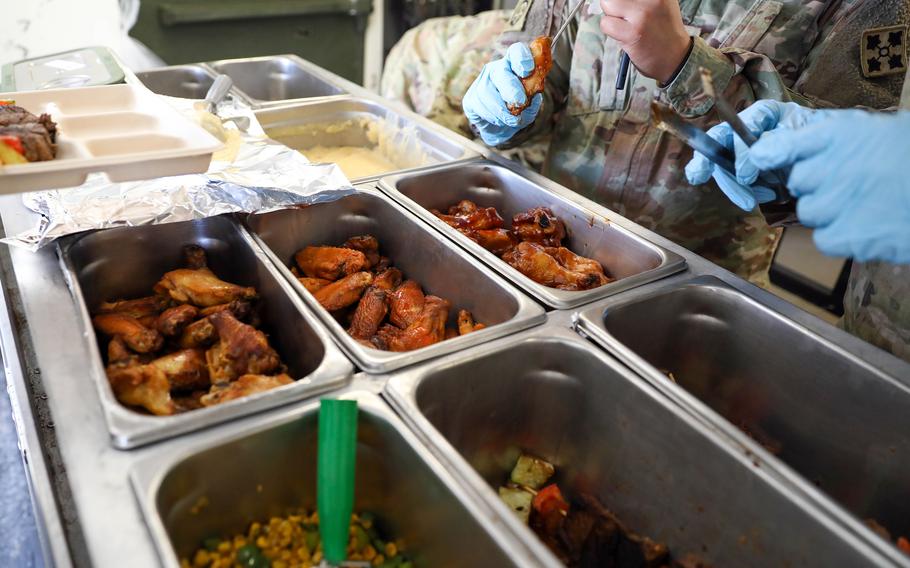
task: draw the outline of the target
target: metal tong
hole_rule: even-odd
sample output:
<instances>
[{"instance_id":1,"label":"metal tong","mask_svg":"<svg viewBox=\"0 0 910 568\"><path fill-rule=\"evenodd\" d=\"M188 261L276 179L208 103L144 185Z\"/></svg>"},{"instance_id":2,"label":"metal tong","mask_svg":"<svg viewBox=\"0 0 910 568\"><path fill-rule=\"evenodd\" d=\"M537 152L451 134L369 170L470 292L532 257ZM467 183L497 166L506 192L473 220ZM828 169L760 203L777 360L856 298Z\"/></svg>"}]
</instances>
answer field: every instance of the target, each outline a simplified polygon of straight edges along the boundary
<instances>
[{"instance_id":1,"label":"metal tong","mask_svg":"<svg viewBox=\"0 0 910 568\"><path fill-rule=\"evenodd\" d=\"M588 0L579 0L575 7L571 11L566 18L551 40L552 50L555 51L557 41L567 28L570 23L574 18L582 6L586 4ZM626 83L629 70L630 60L629 56L623 51L621 57L615 87L618 90L623 90Z\"/></svg>"}]
</instances>

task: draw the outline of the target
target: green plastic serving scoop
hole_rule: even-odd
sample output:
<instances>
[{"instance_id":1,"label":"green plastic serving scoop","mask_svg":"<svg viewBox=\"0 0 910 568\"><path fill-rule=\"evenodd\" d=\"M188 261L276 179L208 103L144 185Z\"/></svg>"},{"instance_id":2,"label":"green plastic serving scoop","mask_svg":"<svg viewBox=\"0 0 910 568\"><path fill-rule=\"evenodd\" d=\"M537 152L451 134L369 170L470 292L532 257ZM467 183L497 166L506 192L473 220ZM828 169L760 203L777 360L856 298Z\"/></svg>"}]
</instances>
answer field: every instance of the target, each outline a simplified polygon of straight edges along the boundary
<instances>
[{"instance_id":1,"label":"green plastic serving scoop","mask_svg":"<svg viewBox=\"0 0 910 568\"><path fill-rule=\"evenodd\" d=\"M345 562L353 509L358 415L357 401L322 399L319 417L317 474L317 503L320 534L323 546L324 559L328 564L337 566Z\"/></svg>"}]
</instances>

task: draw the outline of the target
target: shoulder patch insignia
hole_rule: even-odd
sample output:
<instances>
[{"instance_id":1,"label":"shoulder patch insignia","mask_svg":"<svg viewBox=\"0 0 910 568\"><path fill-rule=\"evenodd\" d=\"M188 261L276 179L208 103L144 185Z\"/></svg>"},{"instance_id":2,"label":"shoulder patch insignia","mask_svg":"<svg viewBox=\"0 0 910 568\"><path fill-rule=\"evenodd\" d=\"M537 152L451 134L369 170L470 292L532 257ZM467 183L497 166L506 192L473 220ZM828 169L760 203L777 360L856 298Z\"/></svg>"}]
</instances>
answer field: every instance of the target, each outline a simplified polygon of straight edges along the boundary
<instances>
[{"instance_id":1,"label":"shoulder patch insignia","mask_svg":"<svg viewBox=\"0 0 910 568\"><path fill-rule=\"evenodd\" d=\"M865 30L862 35L860 47L860 55L863 74L867 78L873 78L905 73L908 67L907 48L907 25L896 25Z\"/></svg>"}]
</instances>

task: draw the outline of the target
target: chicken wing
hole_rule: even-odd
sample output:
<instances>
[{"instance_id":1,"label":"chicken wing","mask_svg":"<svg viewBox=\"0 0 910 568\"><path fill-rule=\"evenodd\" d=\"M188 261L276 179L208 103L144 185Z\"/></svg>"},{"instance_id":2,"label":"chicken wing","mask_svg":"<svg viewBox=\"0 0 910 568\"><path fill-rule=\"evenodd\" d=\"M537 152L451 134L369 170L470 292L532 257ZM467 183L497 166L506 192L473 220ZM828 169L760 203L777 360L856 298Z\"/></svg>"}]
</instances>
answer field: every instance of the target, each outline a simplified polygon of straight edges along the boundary
<instances>
[{"instance_id":1,"label":"chicken wing","mask_svg":"<svg viewBox=\"0 0 910 568\"><path fill-rule=\"evenodd\" d=\"M326 279L320 278L302 277L298 277L298 281L303 285L305 289L311 293L314 293L319 290L332 283L331 281Z\"/></svg>"},{"instance_id":2,"label":"chicken wing","mask_svg":"<svg viewBox=\"0 0 910 568\"><path fill-rule=\"evenodd\" d=\"M494 254L500 256L513 248L519 241L510 230L501 229L481 230L474 231L465 234L470 238Z\"/></svg>"},{"instance_id":3,"label":"chicken wing","mask_svg":"<svg viewBox=\"0 0 910 568\"><path fill-rule=\"evenodd\" d=\"M446 300L430 295L425 298L424 306L418 317L405 329L398 329L392 326L385 326L379 330L375 339L383 349L395 352L409 351L431 345L445 339L446 329L446 323L451 304Z\"/></svg>"},{"instance_id":4,"label":"chicken wing","mask_svg":"<svg viewBox=\"0 0 910 568\"><path fill-rule=\"evenodd\" d=\"M207 268L198 269L179 269L166 273L159 282L155 284L154 289L159 294L168 295L174 300L180 303L189 303L202 308L228 303L237 300L250 300L258 297L255 288L238 286L221 280Z\"/></svg>"},{"instance_id":5,"label":"chicken wing","mask_svg":"<svg viewBox=\"0 0 910 568\"><path fill-rule=\"evenodd\" d=\"M162 335L170 337L177 336L183 332L184 328L199 316L199 310L193 306L188 304L184 304L166 310L157 318L155 327Z\"/></svg>"},{"instance_id":6,"label":"chicken wing","mask_svg":"<svg viewBox=\"0 0 910 568\"><path fill-rule=\"evenodd\" d=\"M602 265L597 261L583 256L577 255L565 247L551 247L543 249L549 254L555 258L563 267L574 272L591 275L597 279L597 283L590 287L598 287L613 281L614 280L605 275Z\"/></svg>"},{"instance_id":7,"label":"chicken wing","mask_svg":"<svg viewBox=\"0 0 910 568\"><path fill-rule=\"evenodd\" d=\"M131 316L138 319L150 316L157 316L167 305L167 300L159 296L155 295L132 300L125 300L110 302L102 302L97 311L98 314L115 313L119 313Z\"/></svg>"},{"instance_id":8,"label":"chicken wing","mask_svg":"<svg viewBox=\"0 0 910 568\"><path fill-rule=\"evenodd\" d=\"M99 314L93 318L94 327L107 336L121 338L130 349L139 353L147 353L159 350L163 343L163 338L156 330L147 328L134 317L120 313Z\"/></svg>"},{"instance_id":9,"label":"chicken wing","mask_svg":"<svg viewBox=\"0 0 910 568\"><path fill-rule=\"evenodd\" d=\"M550 247L559 247L566 236L565 224L547 207L538 207L525 212L517 214L512 218L512 229L520 240L539 244Z\"/></svg>"},{"instance_id":10,"label":"chicken wing","mask_svg":"<svg viewBox=\"0 0 910 568\"><path fill-rule=\"evenodd\" d=\"M526 101L522 104L512 105L508 105L509 112L517 117L526 108L530 105L532 97L544 91L546 83L546 78L552 66L551 38L548 36L540 36L529 42L528 46L531 52L535 66L530 75L521 79L521 83L524 88L526 96Z\"/></svg>"},{"instance_id":11,"label":"chicken wing","mask_svg":"<svg viewBox=\"0 0 910 568\"><path fill-rule=\"evenodd\" d=\"M388 292L373 285L364 293L354 313L348 333L356 339L368 340L375 334L389 310L387 298Z\"/></svg>"},{"instance_id":12,"label":"chicken wing","mask_svg":"<svg viewBox=\"0 0 910 568\"><path fill-rule=\"evenodd\" d=\"M495 208L491 207L485 208L478 208L471 212L454 215L451 214L447 215L435 210L432 211L435 215L446 223L459 231L482 230L487 230L501 228L503 225L503 220Z\"/></svg>"},{"instance_id":13,"label":"chicken wing","mask_svg":"<svg viewBox=\"0 0 910 568\"><path fill-rule=\"evenodd\" d=\"M454 205L450 206L447 212L450 215L456 216L461 215L469 215L477 210L478 208L477 204L469 200L465 199Z\"/></svg>"},{"instance_id":14,"label":"chicken wing","mask_svg":"<svg viewBox=\"0 0 910 568\"><path fill-rule=\"evenodd\" d=\"M419 284L415 281L411 280L407 280L392 292L389 297L390 307L390 320L392 324L402 329L406 328L419 317L424 308L425 300L424 294Z\"/></svg>"},{"instance_id":15,"label":"chicken wing","mask_svg":"<svg viewBox=\"0 0 910 568\"><path fill-rule=\"evenodd\" d=\"M373 235L363 235L361 236L355 236L350 238L342 244L342 248L348 248L362 252L365 256L368 262L366 269L371 269L380 263L379 244L378 240Z\"/></svg>"},{"instance_id":16,"label":"chicken wing","mask_svg":"<svg viewBox=\"0 0 910 568\"><path fill-rule=\"evenodd\" d=\"M238 321L229 311L222 311L207 317L215 329L219 339L217 343L205 353L212 385L227 383L245 374L266 374L278 370L281 366L279 356L269 345L265 334L251 326Z\"/></svg>"},{"instance_id":17,"label":"chicken wing","mask_svg":"<svg viewBox=\"0 0 910 568\"><path fill-rule=\"evenodd\" d=\"M217 339L217 333L209 318L203 318L188 325L183 331L177 344L182 348L186 349L193 348L204 348L213 344Z\"/></svg>"},{"instance_id":18,"label":"chicken wing","mask_svg":"<svg viewBox=\"0 0 910 568\"><path fill-rule=\"evenodd\" d=\"M200 349L183 349L155 359L149 365L157 368L164 372L172 391L190 391L208 388L210 384L208 369L204 351Z\"/></svg>"},{"instance_id":19,"label":"chicken wing","mask_svg":"<svg viewBox=\"0 0 910 568\"><path fill-rule=\"evenodd\" d=\"M108 353L109 363L106 370L109 382L116 397L123 404L144 408L155 415L169 415L174 413L175 407L170 395L170 385L164 372L153 366L140 364L137 357L129 353L122 339L115 337L108 346Z\"/></svg>"},{"instance_id":20,"label":"chicken wing","mask_svg":"<svg viewBox=\"0 0 910 568\"><path fill-rule=\"evenodd\" d=\"M565 268L541 246L530 242L523 242L502 257L503 260L531 279L543 285L565 290L585 290L600 285L601 279L595 274L574 272Z\"/></svg>"},{"instance_id":21,"label":"chicken wing","mask_svg":"<svg viewBox=\"0 0 910 568\"><path fill-rule=\"evenodd\" d=\"M486 326L481 323L475 323L473 316L469 311L463 309L459 311L457 319L458 327L458 335L465 335L485 328Z\"/></svg>"},{"instance_id":22,"label":"chicken wing","mask_svg":"<svg viewBox=\"0 0 910 568\"><path fill-rule=\"evenodd\" d=\"M333 281L366 269L369 262L364 254L360 251L348 248L321 246L309 246L296 253L295 258L296 263L306 276L314 278L321 278Z\"/></svg>"},{"instance_id":23,"label":"chicken wing","mask_svg":"<svg viewBox=\"0 0 910 568\"><path fill-rule=\"evenodd\" d=\"M373 282L373 286L386 291L390 292L399 286L403 278L401 271L396 268L388 268L378 273Z\"/></svg>"},{"instance_id":24,"label":"chicken wing","mask_svg":"<svg viewBox=\"0 0 910 568\"><path fill-rule=\"evenodd\" d=\"M198 314L202 317L207 317L215 313L223 311L229 311L236 318L242 321L247 319L252 314L252 305L250 302L242 300L236 300L231 302L217 305L202 309Z\"/></svg>"},{"instance_id":25,"label":"chicken wing","mask_svg":"<svg viewBox=\"0 0 910 568\"><path fill-rule=\"evenodd\" d=\"M341 309L354 304L359 300L366 288L372 284L373 276L370 272L356 272L324 287L317 291L313 294L314 298L328 311L333 311Z\"/></svg>"},{"instance_id":26,"label":"chicken wing","mask_svg":"<svg viewBox=\"0 0 910 568\"><path fill-rule=\"evenodd\" d=\"M201 246L195 245L186 245L183 249L185 267L191 269L201 269L207 267L207 258L205 250Z\"/></svg>"},{"instance_id":27,"label":"chicken wing","mask_svg":"<svg viewBox=\"0 0 910 568\"><path fill-rule=\"evenodd\" d=\"M260 392L262 392L295 382L288 375L283 374L272 376L253 374L247 374L240 377L235 381L223 386L213 387L209 393L201 397L200 401L203 406L212 406Z\"/></svg>"}]
</instances>

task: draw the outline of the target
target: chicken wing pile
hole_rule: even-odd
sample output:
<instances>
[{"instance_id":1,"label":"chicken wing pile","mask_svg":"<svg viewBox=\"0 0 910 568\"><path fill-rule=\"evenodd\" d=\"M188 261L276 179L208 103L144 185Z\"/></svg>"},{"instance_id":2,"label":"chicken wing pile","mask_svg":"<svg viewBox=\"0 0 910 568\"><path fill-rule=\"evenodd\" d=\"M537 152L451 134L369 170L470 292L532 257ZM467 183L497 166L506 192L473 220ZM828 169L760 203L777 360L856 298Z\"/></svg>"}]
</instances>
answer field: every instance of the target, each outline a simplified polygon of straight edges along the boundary
<instances>
[{"instance_id":1,"label":"chicken wing pile","mask_svg":"<svg viewBox=\"0 0 910 568\"><path fill-rule=\"evenodd\" d=\"M93 323L100 336L108 339L106 373L117 399L123 404L144 409L156 415L168 415L217 404L291 383L285 367L263 332L257 329L258 319L253 303L257 298L256 288L239 286L221 280L208 268L204 248L189 244L184 249L186 267L166 273L153 288L154 295L137 299L103 302L93 317Z\"/></svg>"},{"instance_id":2,"label":"chicken wing pile","mask_svg":"<svg viewBox=\"0 0 910 568\"><path fill-rule=\"evenodd\" d=\"M457 327L447 327L452 302L432 295L426 295L419 284L413 280L406 280L400 270L392 266L389 258L380 255L378 240L373 235L353 236L340 246L308 246L296 253L292 271L301 283L325 309L332 313L354 339L366 347L397 352L409 351L482 329L484 324L476 323L468 310L459 310L457 317Z\"/></svg>"},{"instance_id":3,"label":"chicken wing pile","mask_svg":"<svg viewBox=\"0 0 910 568\"><path fill-rule=\"evenodd\" d=\"M603 268L598 261L577 255L562 245L567 235L565 225L548 207L538 207L512 217L511 229L504 228L504 220L494 207L481 208L467 199L450 207L446 215L437 210L430 211L446 223L476 242L536 282L549 287L573 291L587 290L601 286L614 280L605 275Z\"/></svg>"}]
</instances>

